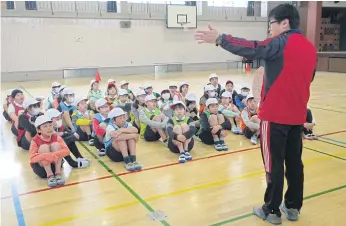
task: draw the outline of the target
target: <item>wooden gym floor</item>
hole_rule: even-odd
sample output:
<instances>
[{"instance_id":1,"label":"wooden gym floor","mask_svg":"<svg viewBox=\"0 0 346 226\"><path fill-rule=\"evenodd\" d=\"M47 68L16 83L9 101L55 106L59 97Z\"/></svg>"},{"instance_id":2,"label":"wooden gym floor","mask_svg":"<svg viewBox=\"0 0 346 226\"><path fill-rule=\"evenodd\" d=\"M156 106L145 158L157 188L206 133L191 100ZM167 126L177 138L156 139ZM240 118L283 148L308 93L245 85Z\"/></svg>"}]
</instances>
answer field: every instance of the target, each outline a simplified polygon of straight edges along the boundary
<instances>
[{"instance_id":1,"label":"wooden gym floor","mask_svg":"<svg viewBox=\"0 0 346 226\"><path fill-rule=\"evenodd\" d=\"M150 225L195 226L214 225L268 225L251 214L253 205L262 204L265 187L265 180L260 150L243 137L230 134L226 141L230 148L229 152L217 152L211 147L197 142L192 152L194 160L185 164L176 163L178 156L173 154L158 142L154 143L139 142L137 147L138 159L144 168L141 172L127 173L122 163L113 163L106 157L98 158L96 149L80 142L78 146L83 155L93 161L88 169L71 169L66 163L63 170L66 177L66 185L55 189L49 189L45 180L37 178L33 173L29 165L28 153L16 147L15 140L10 131L10 124L1 121L1 160L0 164L1 180L1 225L30 225L34 226L45 225L117 225L121 226L130 225L139 226ZM343 225L345 221L346 202L346 95L344 88L346 74L328 73L319 72L313 84L310 105L317 123L315 131L321 138L317 141L304 141L303 159L305 164L305 200L300 220L294 225L307 226ZM190 90L201 96L203 86L207 83L208 71L199 73L171 74L163 79L155 80L153 75L135 76L126 76L132 90L147 82L151 83L156 91L161 91L171 81L186 81L190 83ZM7 89L19 87L24 90L26 96L49 95L51 81L33 81L20 83L2 83L2 95ZM232 71L218 73L222 84L229 79L234 81L237 90L244 85L251 86L252 76ZM62 80L60 82L75 89L77 95L83 96L88 92L90 78ZM168 216L165 221L154 222L146 215L152 211L162 211ZM103 78L102 89L109 77ZM290 224L283 216L283 225ZM119 82L125 77L113 77Z\"/></svg>"}]
</instances>

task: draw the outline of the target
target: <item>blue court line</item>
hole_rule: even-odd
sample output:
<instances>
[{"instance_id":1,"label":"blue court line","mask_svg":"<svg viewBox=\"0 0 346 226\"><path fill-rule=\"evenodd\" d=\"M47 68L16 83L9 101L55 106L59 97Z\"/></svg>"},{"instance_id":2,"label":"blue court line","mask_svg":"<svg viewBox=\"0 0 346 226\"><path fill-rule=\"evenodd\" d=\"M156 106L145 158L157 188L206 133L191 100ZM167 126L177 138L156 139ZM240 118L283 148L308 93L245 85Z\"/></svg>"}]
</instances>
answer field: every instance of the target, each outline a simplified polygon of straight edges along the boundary
<instances>
[{"instance_id":1,"label":"blue court line","mask_svg":"<svg viewBox=\"0 0 346 226\"><path fill-rule=\"evenodd\" d=\"M18 226L24 226L26 225L22 209L21 205L20 200L16 186L13 182L11 185L11 187L12 197L15 210L17 220L18 224Z\"/></svg>"},{"instance_id":2,"label":"blue court line","mask_svg":"<svg viewBox=\"0 0 346 226\"><path fill-rule=\"evenodd\" d=\"M319 137L319 139L323 139L331 141L342 144L346 145L346 142L344 142L340 141L325 137Z\"/></svg>"}]
</instances>

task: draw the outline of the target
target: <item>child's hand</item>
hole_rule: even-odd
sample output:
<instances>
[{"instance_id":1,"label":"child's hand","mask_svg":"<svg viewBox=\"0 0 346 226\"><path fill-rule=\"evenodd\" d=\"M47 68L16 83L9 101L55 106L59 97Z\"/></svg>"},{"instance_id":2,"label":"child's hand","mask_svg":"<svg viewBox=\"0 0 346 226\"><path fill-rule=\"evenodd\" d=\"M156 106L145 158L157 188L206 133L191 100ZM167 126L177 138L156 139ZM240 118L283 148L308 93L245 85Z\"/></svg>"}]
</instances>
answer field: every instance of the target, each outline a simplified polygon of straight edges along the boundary
<instances>
[{"instance_id":1,"label":"child's hand","mask_svg":"<svg viewBox=\"0 0 346 226\"><path fill-rule=\"evenodd\" d=\"M178 141L185 142L186 141L186 137L183 135L178 135L177 138Z\"/></svg>"},{"instance_id":2,"label":"child's hand","mask_svg":"<svg viewBox=\"0 0 346 226\"><path fill-rule=\"evenodd\" d=\"M219 130L220 129L219 125L212 127L211 133L214 134L216 134Z\"/></svg>"},{"instance_id":3,"label":"child's hand","mask_svg":"<svg viewBox=\"0 0 346 226\"><path fill-rule=\"evenodd\" d=\"M111 134L112 137L116 139L122 134L121 130L116 130L118 131L113 131Z\"/></svg>"}]
</instances>

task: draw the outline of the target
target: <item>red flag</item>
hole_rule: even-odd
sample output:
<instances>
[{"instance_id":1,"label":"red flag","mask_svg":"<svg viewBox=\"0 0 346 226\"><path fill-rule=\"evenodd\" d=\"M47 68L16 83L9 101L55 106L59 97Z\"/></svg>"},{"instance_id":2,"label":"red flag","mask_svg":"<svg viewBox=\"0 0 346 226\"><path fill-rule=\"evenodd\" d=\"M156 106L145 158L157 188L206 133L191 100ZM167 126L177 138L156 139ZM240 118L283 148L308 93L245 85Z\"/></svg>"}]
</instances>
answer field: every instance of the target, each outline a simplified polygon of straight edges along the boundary
<instances>
[{"instance_id":1,"label":"red flag","mask_svg":"<svg viewBox=\"0 0 346 226\"><path fill-rule=\"evenodd\" d=\"M98 82L102 81L101 80L101 77L99 73L100 72L96 72L95 80Z\"/></svg>"}]
</instances>

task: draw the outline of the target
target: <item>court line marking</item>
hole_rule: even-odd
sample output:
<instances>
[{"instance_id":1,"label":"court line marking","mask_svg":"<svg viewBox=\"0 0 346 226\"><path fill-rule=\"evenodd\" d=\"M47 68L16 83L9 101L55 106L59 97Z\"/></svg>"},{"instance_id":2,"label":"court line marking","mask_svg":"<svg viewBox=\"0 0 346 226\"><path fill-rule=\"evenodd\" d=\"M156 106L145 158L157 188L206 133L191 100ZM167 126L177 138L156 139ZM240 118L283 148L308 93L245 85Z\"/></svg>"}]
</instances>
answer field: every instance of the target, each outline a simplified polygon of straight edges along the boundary
<instances>
[{"instance_id":1,"label":"court line marking","mask_svg":"<svg viewBox=\"0 0 346 226\"><path fill-rule=\"evenodd\" d=\"M346 145L346 142L341 141L330 138L324 137L321 138L323 139L335 142L341 144ZM341 146L344 147L346 146Z\"/></svg>"},{"instance_id":2,"label":"court line marking","mask_svg":"<svg viewBox=\"0 0 346 226\"><path fill-rule=\"evenodd\" d=\"M251 178L260 175L264 174L264 170L259 170L246 174L235 177L229 178L224 179L187 188L182 189L171 192L165 194L153 196L145 199L147 201L152 201L173 196L178 195L192 191L196 191L196 190L208 188L232 182L237 180ZM139 201L134 201L126 203L108 207L94 211L73 216L65 218L55 220L42 224L42 226L50 226L68 222L81 218L96 215L102 213L134 205L139 204ZM303 162L306 165L323 161L334 158L331 156L322 156L310 159ZM336 153L336 155L345 155L345 152L339 152L341 153Z\"/></svg>"},{"instance_id":3,"label":"court line marking","mask_svg":"<svg viewBox=\"0 0 346 226\"><path fill-rule=\"evenodd\" d=\"M319 153L324 155L331 156L331 157L346 161L346 158L344 158L334 155L324 152L313 149L308 147L303 147L306 149Z\"/></svg>"},{"instance_id":4,"label":"court line marking","mask_svg":"<svg viewBox=\"0 0 346 226\"><path fill-rule=\"evenodd\" d=\"M14 182L12 182L11 185L11 191L13 199L13 203L17 220L18 226L24 226L26 225L24 216L23 211L22 209L20 200L16 186Z\"/></svg>"},{"instance_id":5,"label":"court line marking","mask_svg":"<svg viewBox=\"0 0 346 226\"><path fill-rule=\"evenodd\" d=\"M85 183L101 180L110 178L114 177L111 175L106 175L108 176L104 176L92 179L81 181L74 182L52 188L44 188L27 192L21 193L20 192L19 196L23 196L42 192L47 191L49 191L61 188L68 187ZM254 146L256 147L242 149L228 152L221 153L219 154L202 157L192 159L192 160L188 162L194 162L202 160L207 159L213 158L221 156L233 154L250 151L259 149L259 146ZM119 176L123 176L125 175L138 173L146 171L168 167L170 166L181 165L181 163L175 161L175 162L159 165L146 168L141 169L143 170L130 172L131 171L126 171L116 174ZM11 196L6 196L1 198L2 199L7 199L13 197Z\"/></svg>"},{"instance_id":6,"label":"court line marking","mask_svg":"<svg viewBox=\"0 0 346 226\"><path fill-rule=\"evenodd\" d=\"M341 145L331 142L326 141L321 139L318 139L317 141L329 144L335 146L339 147L346 148L346 146Z\"/></svg>"},{"instance_id":7,"label":"court line marking","mask_svg":"<svg viewBox=\"0 0 346 226\"><path fill-rule=\"evenodd\" d=\"M112 169L111 169L96 155L81 142L79 140L80 145L82 145L86 150L89 154L93 156L93 158L97 160L101 166L105 168L121 185L133 196L150 212L155 212L155 210L140 196L125 182L116 174L114 173ZM171 225L165 220L161 220L163 221L159 221L164 225L167 226Z\"/></svg>"},{"instance_id":8,"label":"court line marking","mask_svg":"<svg viewBox=\"0 0 346 226\"><path fill-rule=\"evenodd\" d=\"M312 108L322 110L333 112L337 113L346 114L346 112L342 111L335 110L329 109L319 107L309 106Z\"/></svg>"},{"instance_id":9,"label":"court line marking","mask_svg":"<svg viewBox=\"0 0 346 226\"><path fill-rule=\"evenodd\" d=\"M314 198L330 193L340 190L345 189L346 187L346 185L342 185L342 186L337 187L329 189L330 190L326 190L313 194L309 195L303 198L303 200L306 200ZM230 223L243 219L253 216L254 216L253 213L248 213L226 220L210 225L211 226L218 226L223 225L229 223Z\"/></svg>"},{"instance_id":10,"label":"court line marking","mask_svg":"<svg viewBox=\"0 0 346 226\"><path fill-rule=\"evenodd\" d=\"M99 178L89 179L87 180L74 182L52 188L44 188L26 192L20 193L19 196L23 196L38 193L52 190L57 189L73 186L81 184L100 180L107 179L112 177L112 175L106 175L108 176L97 177ZM193 162L206 159L213 158L226 155L239 153L258 149L259 147L257 146L252 148L241 149L231 152L232 151L203 157L195 158L189 162ZM169 163L155 166L142 169L141 171L129 172L127 171L116 174L119 176L127 175L128 174L139 173L144 171L148 171L161 168L164 168L170 166L179 165L182 163L174 162L173 163ZM322 137L330 135L338 134L346 132L346 130L341 130L339 131L331 132L318 135L318 137ZM1 197L1 200L10 198L13 196L4 196L6 197Z\"/></svg>"}]
</instances>

